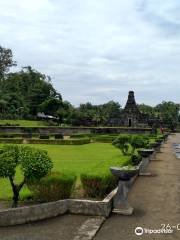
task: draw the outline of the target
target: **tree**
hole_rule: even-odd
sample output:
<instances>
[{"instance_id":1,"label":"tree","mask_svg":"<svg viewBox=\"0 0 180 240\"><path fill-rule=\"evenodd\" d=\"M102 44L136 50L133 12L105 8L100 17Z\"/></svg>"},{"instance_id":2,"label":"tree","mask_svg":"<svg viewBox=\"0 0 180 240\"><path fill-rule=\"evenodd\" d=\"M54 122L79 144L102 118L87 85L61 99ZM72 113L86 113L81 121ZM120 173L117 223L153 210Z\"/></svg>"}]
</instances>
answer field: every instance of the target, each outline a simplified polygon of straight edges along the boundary
<instances>
[{"instance_id":1,"label":"tree","mask_svg":"<svg viewBox=\"0 0 180 240\"><path fill-rule=\"evenodd\" d=\"M11 118L21 117L30 118L35 118L40 107L43 103L50 100L62 102L62 98L60 94L54 89L51 83L50 78L28 66L28 67L22 69L21 71L13 73L9 73L0 83L0 88L1 92L0 99L6 100L11 103L6 110L4 117L11 115ZM20 108L21 112L16 110Z\"/></svg>"},{"instance_id":2,"label":"tree","mask_svg":"<svg viewBox=\"0 0 180 240\"><path fill-rule=\"evenodd\" d=\"M56 116L56 114L58 110L62 105L62 101L58 99L54 98L50 98L46 100L40 105L40 110L46 114L47 114L51 115Z\"/></svg>"},{"instance_id":3,"label":"tree","mask_svg":"<svg viewBox=\"0 0 180 240\"><path fill-rule=\"evenodd\" d=\"M142 136L138 136L139 135L135 136L132 136L130 139L130 144L132 147L132 152L130 153L134 154L135 150L136 149L140 148L144 148L147 147L149 142L148 139L147 139Z\"/></svg>"},{"instance_id":4,"label":"tree","mask_svg":"<svg viewBox=\"0 0 180 240\"><path fill-rule=\"evenodd\" d=\"M130 137L126 135L122 136L124 135L117 137L113 142L112 144L116 147L122 151L123 155L127 155L128 153L130 138Z\"/></svg>"},{"instance_id":5,"label":"tree","mask_svg":"<svg viewBox=\"0 0 180 240\"><path fill-rule=\"evenodd\" d=\"M167 102L163 101L162 103L157 105L155 108L156 112L158 112L158 114L163 123L172 130L174 130L177 125L179 117L180 105L173 102Z\"/></svg>"},{"instance_id":6,"label":"tree","mask_svg":"<svg viewBox=\"0 0 180 240\"><path fill-rule=\"evenodd\" d=\"M11 49L5 48L4 49L1 45L0 47L0 81L3 78L5 73L8 72L9 68L16 65L16 62L13 61L13 57Z\"/></svg>"},{"instance_id":7,"label":"tree","mask_svg":"<svg viewBox=\"0 0 180 240\"><path fill-rule=\"evenodd\" d=\"M7 178L9 179L12 188L13 194L13 202L12 207L17 207L19 198L19 194L22 188L26 183L31 182L35 180L38 180L47 175L53 166L52 162L48 156L46 151L28 147L13 145L4 145L0 153L0 177ZM15 180L17 169L18 168L20 168L23 179L20 183L16 183Z\"/></svg>"},{"instance_id":8,"label":"tree","mask_svg":"<svg viewBox=\"0 0 180 240\"><path fill-rule=\"evenodd\" d=\"M144 104L139 104L138 107L141 113L146 114L150 117L152 118L156 116L157 115L155 111L155 108L151 106Z\"/></svg>"}]
</instances>

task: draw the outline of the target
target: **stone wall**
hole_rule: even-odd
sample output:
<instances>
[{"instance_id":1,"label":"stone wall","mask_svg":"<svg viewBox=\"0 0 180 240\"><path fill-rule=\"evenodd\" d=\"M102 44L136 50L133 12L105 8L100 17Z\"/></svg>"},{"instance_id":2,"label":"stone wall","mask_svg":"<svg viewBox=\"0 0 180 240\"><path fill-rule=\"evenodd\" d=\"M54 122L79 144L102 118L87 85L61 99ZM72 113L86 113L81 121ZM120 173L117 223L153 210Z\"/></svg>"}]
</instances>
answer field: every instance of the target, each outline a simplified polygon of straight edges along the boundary
<instances>
[{"instance_id":1,"label":"stone wall","mask_svg":"<svg viewBox=\"0 0 180 240\"><path fill-rule=\"evenodd\" d=\"M76 134L88 134L92 133L109 134L118 134L123 133L138 134L138 133L142 134L149 133L151 132L151 128L137 128L117 127L89 127L91 128L85 127L71 127L67 128L55 127L41 127L43 128L35 127L31 128L27 127L17 127L1 126L0 129L0 133L30 133L49 134L58 134L56 133L62 134L66 136Z\"/></svg>"},{"instance_id":2,"label":"stone wall","mask_svg":"<svg viewBox=\"0 0 180 240\"><path fill-rule=\"evenodd\" d=\"M78 199L71 199L61 200L54 202L45 203L31 206L15 208L2 210L0 212L0 226L9 226L27 223L30 222L37 221L54 217L65 214L66 213L77 214L90 215L108 217L112 211L113 205L113 199L118 189L114 189L103 201L84 200ZM131 187L137 177L137 175L128 182Z\"/></svg>"}]
</instances>

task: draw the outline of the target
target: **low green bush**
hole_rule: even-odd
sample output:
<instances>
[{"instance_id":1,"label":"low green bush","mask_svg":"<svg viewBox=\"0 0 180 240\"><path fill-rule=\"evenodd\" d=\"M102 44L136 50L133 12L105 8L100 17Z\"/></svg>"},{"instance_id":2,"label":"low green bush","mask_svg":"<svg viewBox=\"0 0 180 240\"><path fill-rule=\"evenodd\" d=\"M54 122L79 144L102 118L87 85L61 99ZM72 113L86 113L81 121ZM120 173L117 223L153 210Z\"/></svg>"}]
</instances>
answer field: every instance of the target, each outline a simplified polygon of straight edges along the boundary
<instances>
[{"instance_id":1,"label":"low green bush","mask_svg":"<svg viewBox=\"0 0 180 240\"><path fill-rule=\"evenodd\" d=\"M134 153L137 148L146 148L148 146L149 140L148 140L144 137L143 136L139 136L137 135L138 136L133 136L131 137L129 142L132 147L132 154Z\"/></svg>"},{"instance_id":2,"label":"low green bush","mask_svg":"<svg viewBox=\"0 0 180 240\"><path fill-rule=\"evenodd\" d=\"M0 138L12 138L17 137L13 134L3 133L5 134L0 134Z\"/></svg>"},{"instance_id":3,"label":"low green bush","mask_svg":"<svg viewBox=\"0 0 180 240\"><path fill-rule=\"evenodd\" d=\"M54 145L52 144L63 145L79 145L88 144L90 143L90 139L65 139L67 140L63 139L54 139L56 140L52 139L30 139L28 142L31 144L50 144Z\"/></svg>"},{"instance_id":4,"label":"low green bush","mask_svg":"<svg viewBox=\"0 0 180 240\"><path fill-rule=\"evenodd\" d=\"M87 197L94 198L100 198L104 197L117 186L117 182L118 182L117 178L111 175L112 174L102 175L97 175L89 173L85 174L81 174L81 177L80 175L82 186L84 191L84 195Z\"/></svg>"},{"instance_id":5,"label":"low green bush","mask_svg":"<svg viewBox=\"0 0 180 240\"><path fill-rule=\"evenodd\" d=\"M131 157L130 161L131 165L135 166L139 165L140 161L141 163L142 157L138 154L132 154Z\"/></svg>"},{"instance_id":6,"label":"low green bush","mask_svg":"<svg viewBox=\"0 0 180 240\"><path fill-rule=\"evenodd\" d=\"M114 146L118 148L122 151L123 155L127 155L128 153L130 138L130 136L126 135L119 135L112 143Z\"/></svg>"},{"instance_id":7,"label":"low green bush","mask_svg":"<svg viewBox=\"0 0 180 240\"><path fill-rule=\"evenodd\" d=\"M62 174L58 172L50 172L52 173L39 180L38 182L30 183L28 186L31 191L32 192L35 199L41 202L57 201L57 200L70 198L74 188L76 180L76 176L71 174L72 175L68 175Z\"/></svg>"},{"instance_id":8,"label":"low green bush","mask_svg":"<svg viewBox=\"0 0 180 240\"><path fill-rule=\"evenodd\" d=\"M20 139L16 138L18 139L14 138L0 138L0 143L8 143L15 144L19 144L23 143L23 139Z\"/></svg>"}]
</instances>

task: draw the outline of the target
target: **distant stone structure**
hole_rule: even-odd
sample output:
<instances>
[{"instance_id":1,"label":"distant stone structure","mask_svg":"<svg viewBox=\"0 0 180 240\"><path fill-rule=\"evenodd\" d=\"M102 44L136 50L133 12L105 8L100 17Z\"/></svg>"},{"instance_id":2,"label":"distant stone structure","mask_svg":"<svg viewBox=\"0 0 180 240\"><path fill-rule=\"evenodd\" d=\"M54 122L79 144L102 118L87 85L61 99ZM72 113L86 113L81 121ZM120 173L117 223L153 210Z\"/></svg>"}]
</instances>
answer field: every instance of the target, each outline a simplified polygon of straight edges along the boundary
<instances>
[{"instance_id":1,"label":"distant stone structure","mask_svg":"<svg viewBox=\"0 0 180 240\"><path fill-rule=\"evenodd\" d=\"M141 113L140 110L139 110L135 100L134 93L133 91L129 91L129 93L127 101L125 107L118 118L111 118L109 122L106 124L109 126L116 126L135 127L145 127L152 126L155 120L154 119L150 119L148 115L146 114Z\"/></svg>"},{"instance_id":2,"label":"distant stone structure","mask_svg":"<svg viewBox=\"0 0 180 240\"><path fill-rule=\"evenodd\" d=\"M140 112L138 108L135 100L134 93L133 91L129 91L128 99L126 103L125 107L122 112L121 114L120 121L122 126L133 127L143 127L148 126L148 120L149 120L147 115Z\"/></svg>"}]
</instances>

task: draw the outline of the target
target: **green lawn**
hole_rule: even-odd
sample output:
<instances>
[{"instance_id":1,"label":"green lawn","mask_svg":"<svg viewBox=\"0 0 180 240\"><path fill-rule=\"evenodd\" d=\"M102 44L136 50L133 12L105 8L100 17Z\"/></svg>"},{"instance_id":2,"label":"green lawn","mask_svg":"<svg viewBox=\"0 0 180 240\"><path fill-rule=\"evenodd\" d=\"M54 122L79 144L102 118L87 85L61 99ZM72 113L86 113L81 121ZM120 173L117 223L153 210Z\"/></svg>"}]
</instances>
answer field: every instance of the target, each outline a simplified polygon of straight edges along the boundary
<instances>
[{"instance_id":1,"label":"green lawn","mask_svg":"<svg viewBox=\"0 0 180 240\"><path fill-rule=\"evenodd\" d=\"M43 127L48 125L44 123L47 123L42 121L24 120L0 120L0 124L4 125L8 123L9 124L17 124L22 127Z\"/></svg>"},{"instance_id":2,"label":"green lawn","mask_svg":"<svg viewBox=\"0 0 180 240\"><path fill-rule=\"evenodd\" d=\"M106 174L109 170L109 166L116 166L126 164L128 163L129 157L127 156L122 156L121 152L110 144L108 143L92 143L94 144L78 145L73 145L69 146L65 145L43 145L45 144L27 145L34 147L47 150L54 164L54 168L53 170L62 172L70 174L75 173L78 177L82 173L91 172L99 174ZM8 180L4 179L0 179L0 199L7 199L11 198L11 189ZM28 193L28 189L24 188L21 193L21 197ZM17 180L20 180L21 176L19 171L17 175Z\"/></svg>"}]
</instances>

